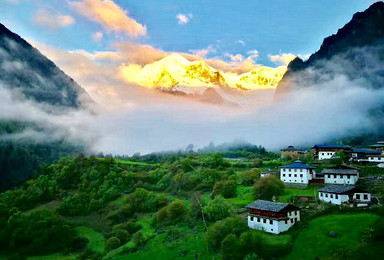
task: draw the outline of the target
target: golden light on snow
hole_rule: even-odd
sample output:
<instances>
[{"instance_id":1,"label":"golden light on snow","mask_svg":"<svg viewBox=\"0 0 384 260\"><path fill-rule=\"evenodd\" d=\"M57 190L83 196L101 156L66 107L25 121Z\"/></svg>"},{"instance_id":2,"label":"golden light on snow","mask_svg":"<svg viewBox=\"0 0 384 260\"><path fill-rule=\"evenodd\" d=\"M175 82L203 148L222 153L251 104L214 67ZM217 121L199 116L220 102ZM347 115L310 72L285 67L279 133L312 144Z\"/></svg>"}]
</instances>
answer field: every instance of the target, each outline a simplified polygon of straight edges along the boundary
<instances>
[{"instance_id":1,"label":"golden light on snow","mask_svg":"<svg viewBox=\"0 0 384 260\"><path fill-rule=\"evenodd\" d=\"M286 71L286 67L282 66L275 68L260 66L255 68L247 73L239 74L221 71L216 70L207 64L204 60L190 61L178 54L171 54L160 60L143 66L132 64L124 64L120 66L119 71L121 77L126 81L150 88L157 87L171 88L176 86L199 87L215 87L224 86L233 88L246 90L267 89L274 89L281 79Z\"/></svg>"}]
</instances>

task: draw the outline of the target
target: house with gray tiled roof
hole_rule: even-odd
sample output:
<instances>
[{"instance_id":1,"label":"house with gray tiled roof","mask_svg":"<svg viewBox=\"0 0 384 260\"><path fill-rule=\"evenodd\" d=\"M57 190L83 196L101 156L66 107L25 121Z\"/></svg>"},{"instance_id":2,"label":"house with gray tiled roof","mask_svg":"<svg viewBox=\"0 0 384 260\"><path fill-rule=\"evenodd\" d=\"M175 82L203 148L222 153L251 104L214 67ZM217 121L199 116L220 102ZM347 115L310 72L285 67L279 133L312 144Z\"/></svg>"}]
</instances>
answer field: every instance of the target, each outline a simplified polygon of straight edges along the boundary
<instances>
[{"instance_id":1,"label":"house with gray tiled roof","mask_svg":"<svg viewBox=\"0 0 384 260\"><path fill-rule=\"evenodd\" d=\"M324 177L324 183L327 184L338 184L351 185L355 185L359 178L359 169L354 167L351 167L346 165L342 165L336 168L331 168L325 169L321 172Z\"/></svg>"},{"instance_id":2,"label":"house with gray tiled roof","mask_svg":"<svg viewBox=\"0 0 384 260\"><path fill-rule=\"evenodd\" d=\"M361 207L368 206L371 200L371 194L366 191L351 185L327 185L319 190L319 200L332 204L339 205L346 203L354 206Z\"/></svg>"},{"instance_id":3,"label":"house with gray tiled roof","mask_svg":"<svg viewBox=\"0 0 384 260\"><path fill-rule=\"evenodd\" d=\"M297 222L300 221L300 212L299 208L291 204L287 203L282 203L263 200L258 200L246 206L249 211L248 217L248 226L253 229L263 230L270 233L278 234L286 231L291 227Z\"/></svg>"}]
</instances>

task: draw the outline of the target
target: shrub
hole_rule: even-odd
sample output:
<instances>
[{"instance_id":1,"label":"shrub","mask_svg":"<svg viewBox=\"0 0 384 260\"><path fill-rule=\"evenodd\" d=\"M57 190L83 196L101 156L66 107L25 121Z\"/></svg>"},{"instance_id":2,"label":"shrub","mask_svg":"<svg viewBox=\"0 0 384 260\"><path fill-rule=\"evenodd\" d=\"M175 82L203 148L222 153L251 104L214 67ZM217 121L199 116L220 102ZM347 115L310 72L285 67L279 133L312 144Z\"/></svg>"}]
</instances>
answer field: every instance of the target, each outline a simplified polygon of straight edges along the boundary
<instances>
[{"instance_id":1,"label":"shrub","mask_svg":"<svg viewBox=\"0 0 384 260\"><path fill-rule=\"evenodd\" d=\"M241 259L240 254L241 256L240 247L240 246L238 238L233 234L229 234L222 240L221 245L221 247L220 252L223 260L234 260Z\"/></svg>"},{"instance_id":2,"label":"shrub","mask_svg":"<svg viewBox=\"0 0 384 260\"><path fill-rule=\"evenodd\" d=\"M221 243L225 237L229 234L233 234L237 236L248 229L247 225L243 218L239 216L233 216L217 222L208 228L206 235L209 250L216 251L220 249Z\"/></svg>"},{"instance_id":3,"label":"shrub","mask_svg":"<svg viewBox=\"0 0 384 260\"><path fill-rule=\"evenodd\" d=\"M168 217L172 223L177 223L184 220L188 212L188 210L186 206L182 201L178 200L174 201L168 206Z\"/></svg>"},{"instance_id":4,"label":"shrub","mask_svg":"<svg viewBox=\"0 0 384 260\"><path fill-rule=\"evenodd\" d=\"M109 238L106 242L106 247L108 251L118 248L121 244L121 242L119 238L115 237L113 237Z\"/></svg>"},{"instance_id":5,"label":"shrub","mask_svg":"<svg viewBox=\"0 0 384 260\"><path fill-rule=\"evenodd\" d=\"M204 213L209 221L217 221L225 218L229 216L233 210L231 204L223 199L224 198L220 196L216 196L215 199L211 200L204 208Z\"/></svg>"},{"instance_id":6,"label":"shrub","mask_svg":"<svg viewBox=\"0 0 384 260\"><path fill-rule=\"evenodd\" d=\"M285 185L282 181L274 176L267 176L267 177L259 179L254 185L253 191L253 195L255 199L264 199L271 200L273 196L278 196L283 194L284 193Z\"/></svg>"},{"instance_id":7,"label":"shrub","mask_svg":"<svg viewBox=\"0 0 384 260\"><path fill-rule=\"evenodd\" d=\"M236 196L236 192L237 186L236 182L232 180L228 181L225 181L217 182L214 187L213 194L215 196L220 194L225 198L229 198L234 197Z\"/></svg>"},{"instance_id":8,"label":"shrub","mask_svg":"<svg viewBox=\"0 0 384 260\"><path fill-rule=\"evenodd\" d=\"M260 170L256 169L252 169L252 170L242 172L240 175L241 183L244 185L252 185L254 184L256 180L260 178Z\"/></svg>"},{"instance_id":9,"label":"shrub","mask_svg":"<svg viewBox=\"0 0 384 260\"><path fill-rule=\"evenodd\" d=\"M186 217L188 212L188 208L186 206L182 201L178 200L174 201L169 205L159 210L156 217L158 223L161 224L166 224L170 225L172 224L176 224L183 221Z\"/></svg>"}]
</instances>

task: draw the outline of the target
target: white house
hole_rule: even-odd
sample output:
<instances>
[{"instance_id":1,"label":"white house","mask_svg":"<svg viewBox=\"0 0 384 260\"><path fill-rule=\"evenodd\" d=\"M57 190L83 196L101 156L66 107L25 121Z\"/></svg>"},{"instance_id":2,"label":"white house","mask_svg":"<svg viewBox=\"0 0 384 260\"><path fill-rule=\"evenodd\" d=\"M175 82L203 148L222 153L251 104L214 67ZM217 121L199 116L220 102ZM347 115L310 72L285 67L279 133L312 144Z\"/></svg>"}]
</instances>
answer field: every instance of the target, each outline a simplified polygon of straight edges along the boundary
<instances>
[{"instance_id":1,"label":"white house","mask_svg":"<svg viewBox=\"0 0 384 260\"><path fill-rule=\"evenodd\" d=\"M354 206L361 207L368 206L371 200L371 194L368 192L355 187L350 185L327 185L319 190L319 199L325 202L337 205L342 205L340 204L346 203L350 204Z\"/></svg>"},{"instance_id":2,"label":"white house","mask_svg":"<svg viewBox=\"0 0 384 260\"><path fill-rule=\"evenodd\" d=\"M381 155L369 156L368 157L368 162L380 163L384 163L384 155L380 154Z\"/></svg>"},{"instance_id":3,"label":"white house","mask_svg":"<svg viewBox=\"0 0 384 260\"><path fill-rule=\"evenodd\" d=\"M246 206L249 210L248 221L248 227L254 229L263 230L270 233L278 234L286 231L297 222L300 221L300 213L299 208L291 204L285 203L274 202L263 200L258 200Z\"/></svg>"},{"instance_id":4,"label":"white house","mask_svg":"<svg viewBox=\"0 0 384 260\"><path fill-rule=\"evenodd\" d=\"M358 180L359 176L359 169L353 167L345 166L347 165L343 165L337 168L327 169L325 169L321 172L324 176L324 183L327 184L342 184L355 185Z\"/></svg>"},{"instance_id":5,"label":"white house","mask_svg":"<svg viewBox=\"0 0 384 260\"><path fill-rule=\"evenodd\" d=\"M316 176L315 167L304 164L301 160L296 160L293 164L285 165L287 166L282 166L280 170L280 178L283 182L288 183L295 183L308 184L310 180L314 179Z\"/></svg>"},{"instance_id":6,"label":"white house","mask_svg":"<svg viewBox=\"0 0 384 260\"><path fill-rule=\"evenodd\" d=\"M314 150L314 155L315 159L322 160L326 159L330 159L338 152L342 152L347 150L350 149L348 146L342 145L316 145L312 147L313 152Z\"/></svg>"},{"instance_id":7,"label":"white house","mask_svg":"<svg viewBox=\"0 0 384 260\"><path fill-rule=\"evenodd\" d=\"M353 149L349 151L346 152L349 153L350 153L350 161L357 162L370 162L368 161L374 162L376 159L376 162L380 162L379 156L380 157L382 153L382 152L377 150L363 149ZM384 158L383 157L382 162L384 162Z\"/></svg>"},{"instance_id":8,"label":"white house","mask_svg":"<svg viewBox=\"0 0 384 260\"><path fill-rule=\"evenodd\" d=\"M264 172L261 173L260 176L262 178L269 176L274 176L275 174L270 168L268 171Z\"/></svg>"}]
</instances>

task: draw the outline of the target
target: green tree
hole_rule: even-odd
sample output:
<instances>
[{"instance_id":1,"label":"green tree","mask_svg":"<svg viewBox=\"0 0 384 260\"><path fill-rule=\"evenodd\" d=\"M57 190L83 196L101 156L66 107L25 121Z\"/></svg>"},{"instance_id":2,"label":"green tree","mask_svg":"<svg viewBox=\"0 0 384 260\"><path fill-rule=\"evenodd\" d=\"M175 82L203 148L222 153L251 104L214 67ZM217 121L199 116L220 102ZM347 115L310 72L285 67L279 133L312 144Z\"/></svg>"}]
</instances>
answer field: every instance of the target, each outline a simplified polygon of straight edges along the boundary
<instances>
[{"instance_id":1,"label":"green tree","mask_svg":"<svg viewBox=\"0 0 384 260\"><path fill-rule=\"evenodd\" d=\"M253 185L258 178L259 180L261 171L260 169L253 169L251 170L242 172L240 175L241 183L244 185Z\"/></svg>"},{"instance_id":2,"label":"green tree","mask_svg":"<svg viewBox=\"0 0 384 260\"><path fill-rule=\"evenodd\" d=\"M225 237L229 234L233 234L237 236L244 232L248 229L247 225L243 218L239 216L233 216L217 222L209 227L207 231L206 236L208 247L210 251L217 251L220 249L221 243Z\"/></svg>"},{"instance_id":3,"label":"green tree","mask_svg":"<svg viewBox=\"0 0 384 260\"><path fill-rule=\"evenodd\" d=\"M259 179L254 185L253 191L253 195L255 199L262 199L271 200L273 196L278 196L283 194L284 193L285 185L282 181L274 176L267 176L267 177Z\"/></svg>"},{"instance_id":4,"label":"green tree","mask_svg":"<svg viewBox=\"0 0 384 260\"><path fill-rule=\"evenodd\" d=\"M241 255L240 244L238 238L233 234L229 234L222 240L221 245L221 247L220 252L223 260L234 260L241 259Z\"/></svg>"},{"instance_id":5,"label":"green tree","mask_svg":"<svg viewBox=\"0 0 384 260\"><path fill-rule=\"evenodd\" d=\"M119 238L115 237L113 237L109 238L106 242L106 247L108 251L118 248L121 244L121 242Z\"/></svg>"},{"instance_id":6,"label":"green tree","mask_svg":"<svg viewBox=\"0 0 384 260\"><path fill-rule=\"evenodd\" d=\"M179 200L175 200L177 201L173 201L168 207L168 216L171 222L172 223L176 223L180 222L184 220L188 212L188 209L184 203L185 202L183 202Z\"/></svg>"},{"instance_id":7,"label":"green tree","mask_svg":"<svg viewBox=\"0 0 384 260\"><path fill-rule=\"evenodd\" d=\"M204 213L209 221L216 221L229 217L233 210L231 204L225 200L221 196L217 196L207 204L208 205L204 207Z\"/></svg>"},{"instance_id":8,"label":"green tree","mask_svg":"<svg viewBox=\"0 0 384 260\"><path fill-rule=\"evenodd\" d=\"M220 195L220 194L225 198L231 198L236 196L236 192L237 186L236 182L232 180L228 180L230 181L224 181L216 182L216 183L213 190L213 196Z\"/></svg>"}]
</instances>

